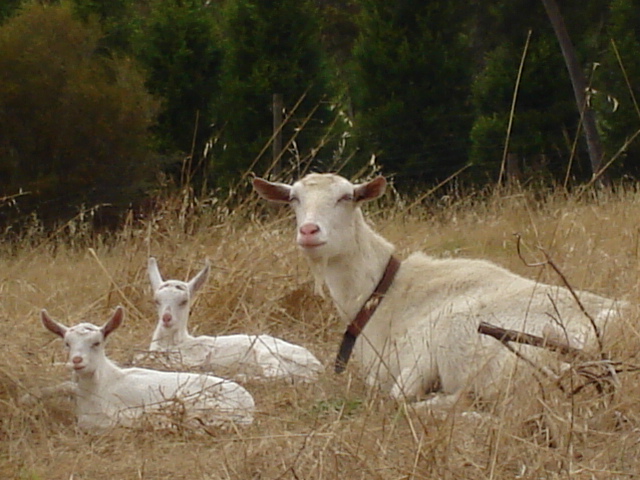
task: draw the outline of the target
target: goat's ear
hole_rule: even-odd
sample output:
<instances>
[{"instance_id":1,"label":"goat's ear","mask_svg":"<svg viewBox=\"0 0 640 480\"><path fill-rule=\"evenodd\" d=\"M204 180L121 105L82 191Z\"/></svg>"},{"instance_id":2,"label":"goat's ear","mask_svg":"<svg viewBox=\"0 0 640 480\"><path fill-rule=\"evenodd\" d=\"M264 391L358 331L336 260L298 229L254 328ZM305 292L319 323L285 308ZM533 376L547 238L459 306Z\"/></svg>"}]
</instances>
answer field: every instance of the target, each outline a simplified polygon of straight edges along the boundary
<instances>
[{"instance_id":1,"label":"goat's ear","mask_svg":"<svg viewBox=\"0 0 640 480\"><path fill-rule=\"evenodd\" d=\"M252 182L254 190L264 199L274 202L283 203L290 203L291 186L283 183L270 182L261 178L255 177Z\"/></svg>"},{"instance_id":2,"label":"goat's ear","mask_svg":"<svg viewBox=\"0 0 640 480\"><path fill-rule=\"evenodd\" d=\"M119 327L122 323L124 319L124 310L122 306L118 306L115 311L110 320L101 328L103 335L105 338L111 333Z\"/></svg>"},{"instance_id":3,"label":"goat's ear","mask_svg":"<svg viewBox=\"0 0 640 480\"><path fill-rule=\"evenodd\" d=\"M163 282L163 279L159 270L157 262L155 257L149 257L148 262L148 273L150 282L153 290L156 291Z\"/></svg>"},{"instance_id":4,"label":"goat's ear","mask_svg":"<svg viewBox=\"0 0 640 480\"><path fill-rule=\"evenodd\" d=\"M41 320L46 329L59 336L64 338L67 330L67 327L57 322L50 317L44 308L41 312Z\"/></svg>"},{"instance_id":5,"label":"goat's ear","mask_svg":"<svg viewBox=\"0 0 640 480\"><path fill-rule=\"evenodd\" d=\"M374 179L366 183L361 184L356 186L354 190L354 200L359 202L360 201L366 201L373 200L381 196L385 191L387 182L384 176L379 176Z\"/></svg>"},{"instance_id":6,"label":"goat's ear","mask_svg":"<svg viewBox=\"0 0 640 480\"><path fill-rule=\"evenodd\" d=\"M209 260L206 260L206 266L188 282L188 286L190 294L193 295L203 286L207 279L210 271L210 265Z\"/></svg>"}]
</instances>

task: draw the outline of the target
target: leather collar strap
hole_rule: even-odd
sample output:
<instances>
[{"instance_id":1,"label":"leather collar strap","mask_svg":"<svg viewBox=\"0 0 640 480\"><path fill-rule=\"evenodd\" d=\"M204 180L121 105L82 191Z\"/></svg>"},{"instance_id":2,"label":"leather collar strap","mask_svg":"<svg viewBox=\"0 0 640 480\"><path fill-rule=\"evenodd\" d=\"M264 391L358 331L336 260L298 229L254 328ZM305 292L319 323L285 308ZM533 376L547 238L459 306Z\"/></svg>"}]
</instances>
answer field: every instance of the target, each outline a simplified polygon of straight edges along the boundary
<instances>
[{"instance_id":1,"label":"leather collar strap","mask_svg":"<svg viewBox=\"0 0 640 480\"><path fill-rule=\"evenodd\" d=\"M388 290L393 281L401 263L393 254L390 258L382 277L375 289L359 311L354 319L349 325L343 337L335 363L335 373L342 373L345 369L358 336L364 328L371 317L375 312L379 304Z\"/></svg>"}]
</instances>

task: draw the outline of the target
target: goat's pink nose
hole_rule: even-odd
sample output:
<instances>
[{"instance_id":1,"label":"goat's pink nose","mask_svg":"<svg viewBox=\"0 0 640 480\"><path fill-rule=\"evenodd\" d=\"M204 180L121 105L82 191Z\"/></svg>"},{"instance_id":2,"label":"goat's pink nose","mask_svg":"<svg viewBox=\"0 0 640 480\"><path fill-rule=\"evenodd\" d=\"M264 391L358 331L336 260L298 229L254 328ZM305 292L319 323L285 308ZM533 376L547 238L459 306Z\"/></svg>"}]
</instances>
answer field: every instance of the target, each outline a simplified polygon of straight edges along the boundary
<instances>
[{"instance_id":1,"label":"goat's pink nose","mask_svg":"<svg viewBox=\"0 0 640 480\"><path fill-rule=\"evenodd\" d=\"M76 365L82 363L83 360L81 356L74 356L72 359L72 363Z\"/></svg>"},{"instance_id":2,"label":"goat's pink nose","mask_svg":"<svg viewBox=\"0 0 640 480\"><path fill-rule=\"evenodd\" d=\"M162 317L162 319L163 323L167 324L171 322L172 320L172 315L169 313L164 313Z\"/></svg>"},{"instance_id":3,"label":"goat's pink nose","mask_svg":"<svg viewBox=\"0 0 640 480\"><path fill-rule=\"evenodd\" d=\"M311 236L316 234L320 231L320 227L317 224L313 223L305 223L300 227L299 232L304 236Z\"/></svg>"}]
</instances>

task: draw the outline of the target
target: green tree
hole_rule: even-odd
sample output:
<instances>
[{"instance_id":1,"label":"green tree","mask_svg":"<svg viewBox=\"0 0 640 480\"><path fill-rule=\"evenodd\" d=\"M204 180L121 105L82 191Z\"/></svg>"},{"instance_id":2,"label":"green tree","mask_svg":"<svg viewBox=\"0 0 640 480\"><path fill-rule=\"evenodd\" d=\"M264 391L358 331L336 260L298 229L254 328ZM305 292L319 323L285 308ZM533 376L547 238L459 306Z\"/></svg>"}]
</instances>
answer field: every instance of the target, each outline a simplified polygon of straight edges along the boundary
<instances>
[{"instance_id":1,"label":"green tree","mask_svg":"<svg viewBox=\"0 0 640 480\"><path fill-rule=\"evenodd\" d=\"M602 170L604 152L596 124L595 115L590 103L587 99L587 81L581 65L578 58L574 44L569 34L560 8L555 0L541 0L553 29L565 62L574 93L576 108L581 119L581 129L584 133L592 174L600 176L600 180L608 184L608 174Z\"/></svg>"},{"instance_id":2,"label":"green tree","mask_svg":"<svg viewBox=\"0 0 640 480\"><path fill-rule=\"evenodd\" d=\"M622 155L612 166L612 171L618 174L629 174L636 178L640 177L640 163L637 159L640 154L640 138L634 137L640 128L640 59L638 55L640 48L640 2L636 0L613 0L610 5L609 18L607 24L602 65L595 71L598 75L596 86L592 94L592 100L598 112L599 127L603 135L608 157L614 155L630 140Z\"/></svg>"},{"instance_id":3,"label":"green tree","mask_svg":"<svg viewBox=\"0 0 640 480\"><path fill-rule=\"evenodd\" d=\"M569 131L572 139L578 119L570 83L564 72L564 64L553 36L536 37L530 43L518 92L515 114L510 134L508 153L516 155L527 174L553 172L560 178L565 170L570 152L570 140L565 136ZM471 133L472 147L470 157L474 164L475 173L479 179L497 181L503 156L513 92L516 85L518 70L525 43L526 36L521 36L521 44L513 43L499 46L489 53L483 69L473 83L474 101L477 113Z\"/></svg>"},{"instance_id":4,"label":"green tree","mask_svg":"<svg viewBox=\"0 0 640 480\"><path fill-rule=\"evenodd\" d=\"M471 157L477 178L497 181L503 156L513 93L516 86L518 69L525 48L527 32L532 32L518 89L515 113L507 152L518 158L518 162L527 179L532 175L546 177L550 175L563 182L569 168L571 176L583 179L590 178L592 171L585 143L579 130L580 118L561 49L541 0L518 0L503 2L495 2L473 29L478 33L475 39L485 53L472 87L472 97L476 115L471 135ZM604 19L603 1L581 2L572 0L562 3L565 24L578 54L578 59L587 79L591 77L592 64L599 61L602 37L600 32ZM574 141L578 137L578 149L574 153Z\"/></svg>"},{"instance_id":5,"label":"green tree","mask_svg":"<svg viewBox=\"0 0 640 480\"><path fill-rule=\"evenodd\" d=\"M325 55L320 40L317 11L308 0L283 0L279 2L264 0L228 0L225 6L223 20L224 53L221 80L221 89L215 118L222 131L221 141L213 161L213 181L219 185L235 181L245 172L272 135L271 95L278 93L283 95L285 106L291 108L304 94L304 99L282 133L285 143L302 124L303 119L319 106L315 113L296 138L298 149L302 156L308 155L325 131L331 92L330 77ZM266 158L256 165L257 172L264 172L272 162Z\"/></svg>"},{"instance_id":6,"label":"green tree","mask_svg":"<svg viewBox=\"0 0 640 480\"><path fill-rule=\"evenodd\" d=\"M356 19L360 10L359 0L323 0L317 2L320 21L320 27L324 48L333 60L338 70L342 70L344 66L350 59L353 46L358 34L358 30Z\"/></svg>"},{"instance_id":7,"label":"green tree","mask_svg":"<svg viewBox=\"0 0 640 480\"><path fill-rule=\"evenodd\" d=\"M109 52L118 53L130 53L132 37L136 30L140 17L135 8L136 3L135 0L71 0L74 5L75 12L85 21L93 20L98 21L101 27L103 34L100 41L100 46Z\"/></svg>"},{"instance_id":8,"label":"green tree","mask_svg":"<svg viewBox=\"0 0 640 480\"><path fill-rule=\"evenodd\" d=\"M355 111L355 128L358 145L365 155L375 154L387 173L396 173L397 183L432 182L444 179L466 163L471 116L468 103L470 78L472 73L471 53L465 27L467 20L464 16L465 4L461 2L443 1L416 2L408 0L392 2L384 0L362 0L358 23L361 32L354 48L354 72L351 90Z\"/></svg>"},{"instance_id":9,"label":"green tree","mask_svg":"<svg viewBox=\"0 0 640 480\"><path fill-rule=\"evenodd\" d=\"M152 9L148 17L142 25L136 43L137 56L148 71L147 86L152 93L162 99L162 107L155 133L158 150L168 159L166 170L178 175L182 168L182 162L188 157L197 181L203 179L203 157L206 143L210 141L212 134L213 105L219 94L219 83L221 52L214 6L197 0L153 0L150 5Z\"/></svg>"},{"instance_id":10,"label":"green tree","mask_svg":"<svg viewBox=\"0 0 640 480\"><path fill-rule=\"evenodd\" d=\"M3 0L0 4L0 24L7 18L11 16L19 7L23 0Z\"/></svg>"},{"instance_id":11,"label":"green tree","mask_svg":"<svg viewBox=\"0 0 640 480\"><path fill-rule=\"evenodd\" d=\"M37 206L44 219L49 220L74 212L81 203L90 206L102 203L126 205L134 201L153 172L148 145L148 130L155 117L156 103L144 89L143 78L133 62L125 58L108 59L96 53L101 36L100 28L94 24L83 24L76 19L69 5L45 6L30 4L0 27L0 171L0 195L12 194L21 189L30 192L28 208Z\"/></svg>"}]
</instances>

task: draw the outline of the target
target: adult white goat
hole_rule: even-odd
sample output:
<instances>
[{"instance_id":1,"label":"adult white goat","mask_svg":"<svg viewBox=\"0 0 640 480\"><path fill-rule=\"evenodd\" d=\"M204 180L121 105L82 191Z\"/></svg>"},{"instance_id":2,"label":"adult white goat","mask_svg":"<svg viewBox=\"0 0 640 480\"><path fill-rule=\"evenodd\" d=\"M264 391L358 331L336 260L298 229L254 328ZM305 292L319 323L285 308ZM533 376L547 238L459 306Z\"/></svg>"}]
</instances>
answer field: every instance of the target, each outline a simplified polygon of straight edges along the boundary
<instances>
[{"instance_id":1,"label":"adult white goat","mask_svg":"<svg viewBox=\"0 0 640 480\"><path fill-rule=\"evenodd\" d=\"M394 246L367 226L359 206L362 202L376 199L384 193L386 181L383 176L357 186L335 174L310 174L291 185L254 178L253 185L258 194L267 200L290 204L295 212L297 223L297 244L306 255L318 288L326 285L341 317L348 327L336 364L336 371L343 369L358 334L362 337L355 344L354 354L363 369L367 382L387 390L396 398L416 399L439 388L442 392L426 403L432 406L452 404L463 391L488 399L500 392L501 380L517 358L495 339L478 334L478 325L484 321L501 327L542 335L547 331L566 331L570 337L583 341L594 336L590 323L567 288L546 285L524 278L488 261L468 259L438 259L416 252L400 263L393 255ZM617 302L586 292L577 292L584 307L593 314L600 329L619 316ZM546 354L532 347L518 346L533 357Z\"/></svg>"},{"instance_id":2,"label":"adult white goat","mask_svg":"<svg viewBox=\"0 0 640 480\"><path fill-rule=\"evenodd\" d=\"M105 340L123 322L124 312L122 307L118 307L109 321L101 327L88 323L81 323L72 327L67 327L51 318L44 309L41 313L41 320L48 330L63 338L69 352L68 365L73 370L74 380L63 385L75 397L78 426L82 429L90 431L119 425L130 426L145 413L153 413L148 418L156 420L162 418L161 425L173 424L187 426L217 426L230 422L247 425L252 422L255 408L253 398L248 391L236 383L210 375L189 373L159 371L139 368L120 368L105 355Z\"/></svg>"},{"instance_id":3,"label":"adult white goat","mask_svg":"<svg viewBox=\"0 0 640 480\"><path fill-rule=\"evenodd\" d=\"M305 348L265 334L256 335L238 334L218 336L193 336L189 334L188 327L189 311L192 299L208 278L210 268L209 263L188 282L176 280L163 280L155 257L150 257L148 261L148 271L158 315L158 322L153 335L150 347L151 351L167 353L171 358L177 358L184 366L211 369L221 369L245 378L264 379L285 379L303 381L316 381L323 367L317 358Z\"/></svg>"}]
</instances>

